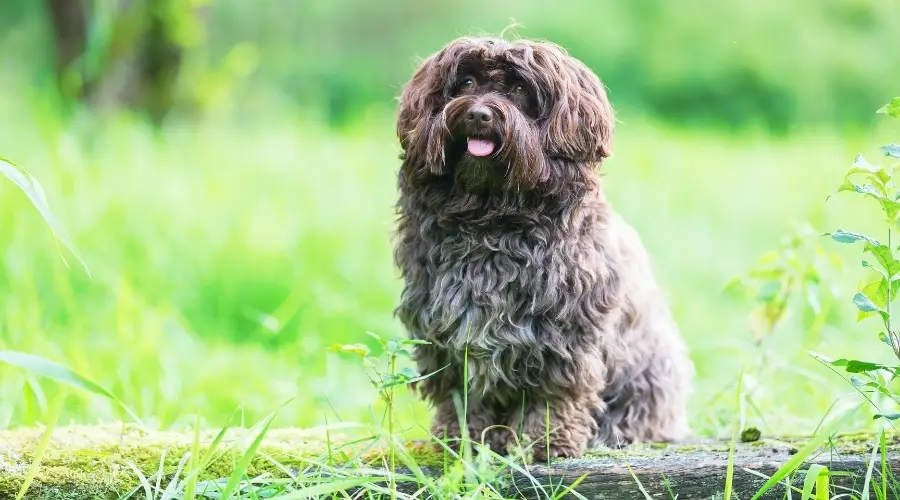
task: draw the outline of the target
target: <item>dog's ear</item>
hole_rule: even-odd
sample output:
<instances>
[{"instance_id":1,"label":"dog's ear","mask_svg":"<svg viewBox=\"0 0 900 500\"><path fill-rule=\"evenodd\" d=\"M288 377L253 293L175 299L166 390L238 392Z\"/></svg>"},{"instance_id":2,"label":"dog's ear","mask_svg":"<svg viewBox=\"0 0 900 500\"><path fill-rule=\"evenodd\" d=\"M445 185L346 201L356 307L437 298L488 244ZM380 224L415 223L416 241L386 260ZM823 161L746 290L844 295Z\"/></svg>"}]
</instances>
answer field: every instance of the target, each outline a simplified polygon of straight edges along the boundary
<instances>
[{"instance_id":1,"label":"dog's ear","mask_svg":"<svg viewBox=\"0 0 900 500\"><path fill-rule=\"evenodd\" d=\"M445 49L432 55L425 59L404 87L399 98L399 108L396 126L396 130L402 149L408 154L420 155L425 153L426 144L433 117L438 112L444 91L446 77L442 68Z\"/></svg>"},{"instance_id":2,"label":"dog's ear","mask_svg":"<svg viewBox=\"0 0 900 500\"><path fill-rule=\"evenodd\" d=\"M612 154L611 146L614 129L614 112L609 102L602 82L586 65L562 52L554 51L552 63L545 65L555 72L549 79L551 90L548 102L550 108L544 128L544 147L552 155L578 161L599 162Z\"/></svg>"}]
</instances>

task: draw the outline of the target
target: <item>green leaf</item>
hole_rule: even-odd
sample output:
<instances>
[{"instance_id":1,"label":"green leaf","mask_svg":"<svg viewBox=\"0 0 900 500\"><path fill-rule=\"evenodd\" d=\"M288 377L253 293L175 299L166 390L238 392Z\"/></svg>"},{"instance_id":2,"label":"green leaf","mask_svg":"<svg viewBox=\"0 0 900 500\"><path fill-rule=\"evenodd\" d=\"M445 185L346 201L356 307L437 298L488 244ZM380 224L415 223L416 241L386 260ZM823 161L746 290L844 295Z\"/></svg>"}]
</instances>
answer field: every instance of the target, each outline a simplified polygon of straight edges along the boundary
<instances>
[{"instance_id":1,"label":"green leaf","mask_svg":"<svg viewBox=\"0 0 900 500\"><path fill-rule=\"evenodd\" d=\"M430 345L431 343L430 341L419 339L405 339L401 341L401 343L407 345Z\"/></svg>"},{"instance_id":2,"label":"green leaf","mask_svg":"<svg viewBox=\"0 0 900 500\"><path fill-rule=\"evenodd\" d=\"M370 349L366 345L357 343L358 344L350 344L340 345L338 344L331 346L330 350L354 354L364 357L370 353Z\"/></svg>"},{"instance_id":3,"label":"green leaf","mask_svg":"<svg viewBox=\"0 0 900 500\"><path fill-rule=\"evenodd\" d=\"M379 345L381 345L383 349L384 347L385 349L385 339L380 335L374 332L368 331L364 332L371 337L378 341Z\"/></svg>"},{"instance_id":4,"label":"green leaf","mask_svg":"<svg viewBox=\"0 0 900 500\"><path fill-rule=\"evenodd\" d=\"M873 420L877 420L879 418L884 418L891 421L900 419L900 413L885 413L887 414L877 413L873 418Z\"/></svg>"},{"instance_id":5,"label":"green leaf","mask_svg":"<svg viewBox=\"0 0 900 500\"><path fill-rule=\"evenodd\" d=\"M882 309L877 306L867 297L862 293L857 293L853 298L853 302L861 312L872 312L881 311Z\"/></svg>"},{"instance_id":6,"label":"green leaf","mask_svg":"<svg viewBox=\"0 0 900 500\"><path fill-rule=\"evenodd\" d=\"M881 169L875 166L868 162L862 154L857 154L851 169L849 173L878 173Z\"/></svg>"},{"instance_id":7,"label":"green leaf","mask_svg":"<svg viewBox=\"0 0 900 500\"><path fill-rule=\"evenodd\" d=\"M873 245L879 245L878 241L859 233L850 232L839 229L833 233L826 233L824 234L830 236L837 242L846 244L853 243L860 241L865 241Z\"/></svg>"},{"instance_id":8,"label":"green leaf","mask_svg":"<svg viewBox=\"0 0 900 500\"><path fill-rule=\"evenodd\" d=\"M887 198L880 198L879 202L886 216L887 221L890 222L896 221L899 213L900 215L900 202Z\"/></svg>"},{"instance_id":9,"label":"green leaf","mask_svg":"<svg viewBox=\"0 0 900 500\"><path fill-rule=\"evenodd\" d=\"M881 199L885 197L885 195L878 187L868 184L859 185L853 184L854 190L859 193L869 195L876 199Z\"/></svg>"},{"instance_id":10,"label":"green leaf","mask_svg":"<svg viewBox=\"0 0 900 500\"><path fill-rule=\"evenodd\" d=\"M840 191L847 190L860 190L855 184L849 181L849 177L858 174L862 174L878 186L878 190L881 194L886 196L886 191L885 186L890 177L889 173L885 171L882 167L873 165L866 160L861 154L858 154L855 159L851 167L845 174L845 182L841 186Z\"/></svg>"},{"instance_id":11,"label":"green leaf","mask_svg":"<svg viewBox=\"0 0 900 500\"><path fill-rule=\"evenodd\" d=\"M826 198L826 202L835 194L846 191L855 191L855 185L851 180L845 179L839 186L834 193L829 194Z\"/></svg>"},{"instance_id":12,"label":"green leaf","mask_svg":"<svg viewBox=\"0 0 900 500\"><path fill-rule=\"evenodd\" d=\"M881 278L877 280L866 284L857 291L862 294L879 308L875 311L859 311L857 320L860 321L869 317L876 311L884 317L886 316L888 292L886 278ZM896 302L900 293L900 278L894 277L891 282L891 303Z\"/></svg>"},{"instance_id":13,"label":"green leaf","mask_svg":"<svg viewBox=\"0 0 900 500\"><path fill-rule=\"evenodd\" d=\"M876 363L856 360L850 360L841 358L830 363L833 366L845 368L846 372L851 373L861 373L873 371L883 368L889 368L884 365Z\"/></svg>"},{"instance_id":14,"label":"green leaf","mask_svg":"<svg viewBox=\"0 0 900 500\"><path fill-rule=\"evenodd\" d=\"M900 97L895 97L887 104L886 104L876 111L876 113L881 114L886 114L893 118L900 119Z\"/></svg>"},{"instance_id":15,"label":"green leaf","mask_svg":"<svg viewBox=\"0 0 900 500\"><path fill-rule=\"evenodd\" d=\"M895 158L900 158L900 144L893 143L895 144L890 144L883 146L880 148L886 156L889 156Z\"/></svg>"},{"instance_id":16,"label":"green leaf","mask_svg":"<svg viewBox=\"0 0 900 500\"><path fill-rule=\"evenodd\" d=\"M375 386L379 390L383 390L394 386L418 382L426 379L440 372L449 366L449 364L428 374L420 375L415 371L413 369L407 368L402 369L398 374L384 377L383 384Z\"/></svg>"},{"instance_id":17,"label":"green leaf","mask_svg":"<svg viewBox=\"0 0 900 500\"><path fill-rule=\"evenodd\" d=\"M872 254L887 273L889 278L891 278L900 273L900 264L893 255L893 253L891 249L885 245L879 244L872 244L871 242L867 242L863 250Z\"/></svg>"},{"instance_id":18,"label":"green leaf","mask_svg":"<svg viewBox=\"0 0 900 500\"><path fill-rule=\"evenodd\" d=\"M420 374L411 368L403 368L399 373L384 377L384 383L378 389L384 389L395 386L409 383L415 381L420 380Z\"/></svg>"},{"instance_id":19,"label":"green leaf","mask_svg":"<svg viewBox=\"0 0 900 500\"><path fill-rule=\"evenodd\" d=\"M77 250L50 209L44 192L39 182L24 169L7 159L0 157L0 174L2 174L19 187L22 192L26 195L45 221L56 239L61 242L72 253L90 277L90 272L86 264Z\"/></svg>"},{"instance_id":20,"label":"green leaf","mask_svg":"<svg viewBox=\"0 0 900 500\"><path fill-rule=\"evenodd\" d=\"M397 340L393 339L389 339L386 343L386 349L387 353L392 354L397 353L400 348L401 344Z\"/></svg>"}]
</instances>

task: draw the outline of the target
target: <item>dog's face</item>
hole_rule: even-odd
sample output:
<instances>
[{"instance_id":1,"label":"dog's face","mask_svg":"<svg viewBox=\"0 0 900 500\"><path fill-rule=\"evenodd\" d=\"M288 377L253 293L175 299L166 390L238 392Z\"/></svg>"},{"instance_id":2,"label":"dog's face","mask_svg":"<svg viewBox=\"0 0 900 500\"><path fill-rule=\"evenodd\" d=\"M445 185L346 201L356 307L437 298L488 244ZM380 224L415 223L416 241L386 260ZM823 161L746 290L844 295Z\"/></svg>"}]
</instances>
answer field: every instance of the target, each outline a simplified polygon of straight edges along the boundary
<instances>
[{"instance_id":1,"label":"dog's face","mask_svg":"<svg viewBox=\"0 0 900 500\"><path fill-rule=\"evenodd\" d=\"M572 176L566 169L576 169L595 164L610 155L610 143L613 130L613 113L600 79L584 65L553 44L522 40L512 42L491 38L460 38L425 60L401 93L397 130L408 168L421 169L420 175L451 176L457 186L468 191L533 189Z\"/></svg>"}]
</instances>

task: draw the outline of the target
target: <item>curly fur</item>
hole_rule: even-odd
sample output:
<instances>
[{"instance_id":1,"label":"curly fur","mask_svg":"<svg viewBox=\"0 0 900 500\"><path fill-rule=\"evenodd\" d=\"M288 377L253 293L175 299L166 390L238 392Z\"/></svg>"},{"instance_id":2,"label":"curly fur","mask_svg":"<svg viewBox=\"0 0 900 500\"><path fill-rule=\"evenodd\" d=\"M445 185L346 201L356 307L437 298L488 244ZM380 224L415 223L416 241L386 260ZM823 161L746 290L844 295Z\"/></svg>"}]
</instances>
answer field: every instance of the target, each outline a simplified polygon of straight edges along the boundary
<instances>
[{"instance_id":1,"label":"curly fur","mask_svg":"<svg viewBox=\"0 0 900 500\"><path fill-rule=\"evenodd\" d=\"M610 153L615 117L599 78L585 66L552 43L467 37L455 40L424 61L401 92L397 127L403 160L398 177L399 213L395 258L405 283L396 313L412 337L431 342L417 347L414 357L422 373L438 372L417 384L421 393L435 408L432 430L436 436L460 437L461 432L452 395L464 389L463 373L468 374L468 434L503 450L512 436L488 426L505 426L535 439L535 459L547 458L546 428L549 410L549 456L578 458L589 446L680 439L688 430L684 410L694 369L639 238L604 198L597 168ZM466 153L467 137L488 138L498 146L488 158ZM489 113L491 122L477 122L470 113L477 107Z\"/></svg>"}]
</instances>

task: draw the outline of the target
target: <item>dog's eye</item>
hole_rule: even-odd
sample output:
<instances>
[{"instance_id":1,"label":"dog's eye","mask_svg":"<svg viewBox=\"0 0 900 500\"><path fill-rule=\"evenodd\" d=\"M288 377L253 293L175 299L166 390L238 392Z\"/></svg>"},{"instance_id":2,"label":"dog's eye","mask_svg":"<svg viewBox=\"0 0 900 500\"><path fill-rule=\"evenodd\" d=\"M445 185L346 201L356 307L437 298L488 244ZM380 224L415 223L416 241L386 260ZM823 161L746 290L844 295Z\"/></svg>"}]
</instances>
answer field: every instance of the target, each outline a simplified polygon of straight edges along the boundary
<instances>
[{"instance_id":1,"label":"dog's eye","mask_svg":"<svg viewBox=\"0 0 900 500\"><path fill-rule=\"evenodd\" d=\"M527 90L524 85L518 84L520 85L515 85L512 90L512 93L516 95L523 96L527 94Z\"/></svg>"},{"instance_id":2,"label":"dog's eye","mask_svg":"<svg viewBox=\"0 0 900 500\"><path fill-rule=\"evenodd\" d=\"M459 87L462 88L469 88L475 85L474 79L470 78L465 78L460 81Z\"/></svg>"}]
</instances>

